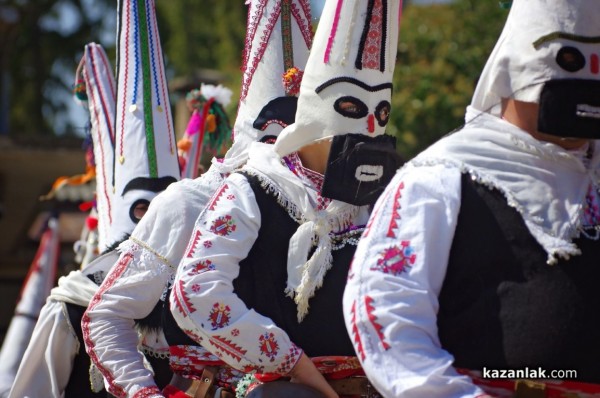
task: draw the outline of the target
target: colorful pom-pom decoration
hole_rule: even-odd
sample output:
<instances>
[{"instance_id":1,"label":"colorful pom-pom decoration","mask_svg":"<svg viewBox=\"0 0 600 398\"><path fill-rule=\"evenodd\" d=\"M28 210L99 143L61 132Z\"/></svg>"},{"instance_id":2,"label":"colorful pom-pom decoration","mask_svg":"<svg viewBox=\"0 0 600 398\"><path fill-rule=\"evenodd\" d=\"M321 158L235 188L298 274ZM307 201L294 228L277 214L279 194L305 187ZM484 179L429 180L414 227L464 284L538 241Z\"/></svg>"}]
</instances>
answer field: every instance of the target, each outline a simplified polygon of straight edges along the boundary
<instances>
[{"instance_id":1,"label":"colorful pom-pom decoration","mask_svg":"<svg viewBox=\"0 0 600 398\"><path fill-rule=\"evenodd\" d=\"M288 96L297 96L300 90L300 86L304 72L296 67L292 67L287 70L282 76L284 88Z\"/></svg>"},{"instance_id":2,"label":"colorful pom-pom decoration","mask_svg":"<svg viewBox=\"0 0 600 398\"><path fill-rule=\"evenodd\" d=\"M76 98L82 101L87 101L88 98L87 95L85 82L82 80L78 80L75 84L73 90L73 92Z\"/></svg>"},{"instance_id":3,"label":"colorful pom-pom decoration","mask_svg":"<svg viewBox=\"0 0 600 398\"><path fill-rule=\"evenodd\" d=\"M178 149L184 152L188 152L190 149L192 145L192 141L190 139L183 137L185 138L180 139L177 144Z\"/></svg>"},{"instance_id":4,"label":"colorful pom-pom decoration","mask_svg":"<svg viewBox=\"0 0 600 398\"><path fill-rule=\"evenodd\" d=\"M87 228L91 231L96 229L98 225L98 218L90 216L89 215L86 219L86 224Z\"/></svg>"},{"instance_id":5,"label":"colorful pom-pom decoration","mask_svg":"<svg viewBox=\"0 0 600 398\"><path fill-rule=\"evenodd\" d=\"M213 114L209 114L206 118L206 129L209 133L213 133L216 131L217 127L217 117Z\"/></svg>"}]
</instances>

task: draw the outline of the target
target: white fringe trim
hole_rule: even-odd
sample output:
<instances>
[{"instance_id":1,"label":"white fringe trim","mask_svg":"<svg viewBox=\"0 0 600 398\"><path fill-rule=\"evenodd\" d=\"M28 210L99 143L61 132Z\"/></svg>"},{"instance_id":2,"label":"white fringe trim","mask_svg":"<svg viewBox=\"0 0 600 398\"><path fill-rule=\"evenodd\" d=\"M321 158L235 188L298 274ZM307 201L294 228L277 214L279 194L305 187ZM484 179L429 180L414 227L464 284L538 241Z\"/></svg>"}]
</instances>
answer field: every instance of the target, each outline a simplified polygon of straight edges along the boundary
<instances>
[{"instance_id":1,"label":"white fringe trim","mask_svg":"<svg viewBox=\"0 0 600 398\"><path fill-rule=\"evenodd\" d=\"M536 217L532 217L528 215L524 208L510 191L504 188L501 183L489 176L478 172L464 163L447 159L415 159L408 163L398 170L398 173L410 167L423 167L439 165L456 168L463 174L469 174L474 181L491 189L497 189L506 199L508 205L516 210L522 217L529 231L546 252L548 265L556 265L561 258L567 260L574 255L580 255L582 251L571 241L580 236L580 222L575 225L571 225L567 234L569 236L568 240L557 237L552 231L545 230L540 224L544 221Z\"/></svg>"},{"instance_id":2,"label":"white fringe trim","mask_svg":"<svg viewBox=\"0 0 600 398\"><path fill-rule=\"evenodd\" d=\"M313 221L306 218L292 200L282 191L276 185L272 180L258 170L246 166L243 171L257 178L265 191L276 199L277 203L285 209L292 219L301 225L298 231L307 236L298 237L301 241L310 235L311 243L307 248L300 242L300 246L307 251L301 254L307 256L312 246L318 246L313 254L301 267L301 280L297 287L292 286L289 279L284 292L287 296L293 299L297 306L297 313L298 321L301 322L308 313L309 307L308 301L322 285L325 276L332 266L333 237L331 233L334 230L342 230L350 225L358 213L360 207L354 206L348 206L349 210L339 214L327 214L326 210L318 213L323 216ZM302 227L310 229L306 231L301 231ZM288 271L291 265L288 264ZM295 233L292 238L296 237Z\"/></svg>"}]
</instances>

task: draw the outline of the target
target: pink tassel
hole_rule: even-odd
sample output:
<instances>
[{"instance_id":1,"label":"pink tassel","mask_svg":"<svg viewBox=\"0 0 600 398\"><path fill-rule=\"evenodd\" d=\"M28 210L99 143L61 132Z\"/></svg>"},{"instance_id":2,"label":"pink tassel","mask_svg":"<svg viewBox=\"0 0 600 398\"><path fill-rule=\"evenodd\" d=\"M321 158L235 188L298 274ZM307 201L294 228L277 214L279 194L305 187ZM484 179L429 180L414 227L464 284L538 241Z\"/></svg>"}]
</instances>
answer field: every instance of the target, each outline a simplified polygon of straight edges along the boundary
<instances>
[{"instance_id":1,"label":"pink tassel","mask_svg":"<svg viewBox=\"0 0 600 398\"><path fill-rule=\"evenodd\" d=\"M198 111L196 110L195 109L190 119L186 128L186 134L190 136L196 134L201 130L202 122L202 118Z\"/></svg>"}]
</instances>

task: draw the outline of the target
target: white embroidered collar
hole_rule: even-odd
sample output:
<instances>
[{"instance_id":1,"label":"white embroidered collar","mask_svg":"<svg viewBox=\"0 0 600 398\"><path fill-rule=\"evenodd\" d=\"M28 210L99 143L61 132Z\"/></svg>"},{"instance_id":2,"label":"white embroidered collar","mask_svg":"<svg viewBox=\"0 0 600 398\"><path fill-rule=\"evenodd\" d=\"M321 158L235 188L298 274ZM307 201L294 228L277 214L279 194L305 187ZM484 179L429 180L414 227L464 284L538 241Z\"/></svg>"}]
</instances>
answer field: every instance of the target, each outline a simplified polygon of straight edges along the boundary
<instances>
[{"instance_id":1,"label":"white embroidered collar","mask_svg":"<svg viewBox=\"0 0 600 398\"><path fill-rule=\"evenodd\" d=\"M308 301L322 285L325 274L332 267L332 239L329 232L342 230L352 222L360 211L367 211L366 207L359 207L335 200L331 201L325 210L315 210L316 198L316 191L307 187L299 177L295 176L274 151L272 145L257 143L252 143L248 151L249 156L247 164L244 169L259 176L264 181L268 181L269 189L277 191L277 195L283 195L288 206L296 211L301 225L290 240L287 263L288 279L285 291L297 304L298 318L300 322L308 312ZM314 242L317 246L312 256L308 256Z\"/></svg>"},{"instance_id":2,"label":"white embroidered collar","mask_svg":"<svg viewBox=\"0 0 600 398\"><path fill-rule=\"evenodd\" d=\"M442 139L410 162L404 167L416 167L438 163L444 163L459 168L484 184L497 189L507 198L508 204L518 210L532 234L548 254L548 264L556 263L558 257L568 258L581 253L572 240L580 235L583 206L590 183L597 191L600 173L599 168L600 158L598 142L593 140L593 156L585 162L582 156L576 152L569 151L551 143L538 141L524 131L497 117L469 108L467 115L468 124L465 128Z\"/></svg>"}]
</instances>

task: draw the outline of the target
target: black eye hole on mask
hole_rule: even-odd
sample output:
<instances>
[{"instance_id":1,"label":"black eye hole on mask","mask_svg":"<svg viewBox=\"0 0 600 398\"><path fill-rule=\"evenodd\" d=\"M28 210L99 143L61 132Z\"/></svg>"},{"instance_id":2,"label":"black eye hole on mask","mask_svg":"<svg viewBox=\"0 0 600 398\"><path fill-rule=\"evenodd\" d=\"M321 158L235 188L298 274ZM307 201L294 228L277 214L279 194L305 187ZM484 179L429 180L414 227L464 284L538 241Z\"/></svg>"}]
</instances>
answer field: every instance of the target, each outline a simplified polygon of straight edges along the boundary
<instances>
[{"instance_id":1,"label":"black eye hole on mask","mask_svg":"<svg viewBox=\"0 0 600 398\"><path fill-rule=\"evenodd\" d=\"M385 126L388 122L390 113L391 105L388 101L381 101L377 106L375 110L375 116L377 120L380 127L381 127Z\"/></svg>"},{"instance_id":2,"label":"black eye hole on mask","mask_svg":"<svg viewBox=\"0 0 600 398\"><path fill-rule=\"evenodd\" d=\"M566 46L560 49L557 54L556 59L557 64L563 69L569 72L576 72L584 68L586 61L584 56L581 51L574 47Z\"/></svg>"},{"instance_id":3,"label":"black eye hole on mask","mask_svg":"<svg viewBox=\"0 0 600 398\"><path fill-rule=\"evenodd\" d=\"M148 209L150 202L145 199L139 199L132 204L130 208L129 215L131 220L136 224L138 223L145 214Z\"/></svg>"},{"instance_id":4,"label":"black eye hole on mask","mask_svg":"<svg viewBox=\"0 0 600 398\"><path fill-rule=\"evenodd\" d=\"M359 99L351 96L345 96L336 100L334 104L334 109L340 114L346 117L355 119L359 119L364 117L368 115L368 108L366 104Z\"/></svg>"}]
</instances>

